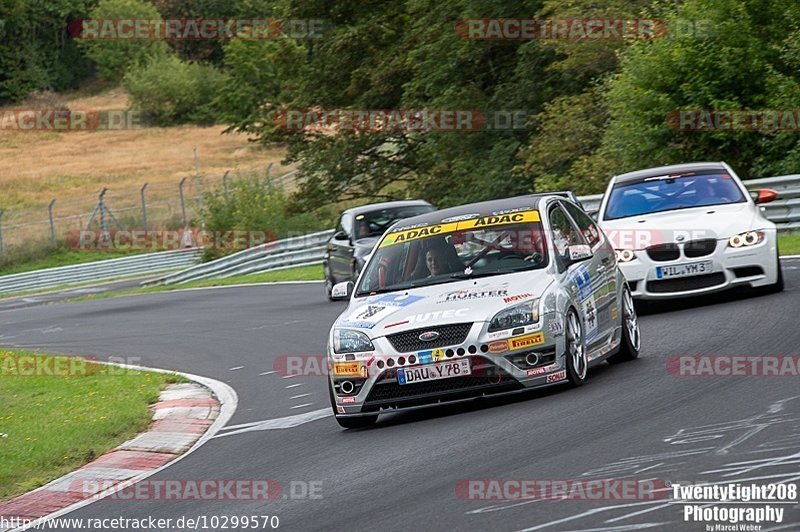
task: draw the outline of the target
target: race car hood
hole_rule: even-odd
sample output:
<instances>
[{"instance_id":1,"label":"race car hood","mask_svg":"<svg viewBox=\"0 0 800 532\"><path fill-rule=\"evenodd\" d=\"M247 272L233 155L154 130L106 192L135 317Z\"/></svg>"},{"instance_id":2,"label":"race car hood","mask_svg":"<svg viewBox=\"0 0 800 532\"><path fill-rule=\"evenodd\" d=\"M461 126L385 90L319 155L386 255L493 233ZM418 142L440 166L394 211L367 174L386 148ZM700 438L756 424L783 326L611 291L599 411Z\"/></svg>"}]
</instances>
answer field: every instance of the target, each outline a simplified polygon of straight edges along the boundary
<instances>
[{"instance_id":1,"label":"race car hood","mask_svg":"<svg viewBox=\"0 0 800 532\"><path fill-rule=\"evenodd\" d=\"M601 227L613 244L616 249L642 250L651 245L711 238L716 239L726 239L735 234L753 229L756 214L751 203L739 203L735 204L707 206L628 217L623 219L604 221L600 222Z\"/></svg>"},{"instance_id":2,"label":"race car hood","mask_svg":"<svg viewBox=\"0 0 800 532\"><path fill-rule=\"evenodd\" d=\"M499 311L525 301L541 297L552 281L541 269L534 272L522 272L505 275L452 282L354 299L337 320L333 327L357 328L367 331L371 338L422 327L466 322L489 321Z\"/></svg>"}]
</instances>

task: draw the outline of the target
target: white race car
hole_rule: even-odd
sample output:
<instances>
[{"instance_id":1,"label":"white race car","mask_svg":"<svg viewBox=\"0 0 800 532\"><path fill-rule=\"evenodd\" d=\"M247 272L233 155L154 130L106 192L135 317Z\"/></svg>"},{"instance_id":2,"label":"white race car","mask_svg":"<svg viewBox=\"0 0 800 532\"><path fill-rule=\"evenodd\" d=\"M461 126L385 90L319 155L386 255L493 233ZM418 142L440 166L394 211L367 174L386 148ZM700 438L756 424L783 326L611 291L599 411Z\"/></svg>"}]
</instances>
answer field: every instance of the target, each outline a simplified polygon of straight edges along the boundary
<instances>
[{"instance_id":1,"label":"white race car","mask_svg":"<svg viewBox=\"0 0 800 532\"><path fill-rule=\"evenodd\" d=\"M333 289L333 296L352 294L349 305L332 327L328 343L329 393L337 422L348 429L373 424L380 414L566 383L581 385L587 375L587 368L604 360L619 361L638 357L641 339L633 301L615 259L614 250L592 219L573 202L554 195L534 195L467 205L421 215L397 223L382 238L356 283L338 283Z\"/></svg>"},{"instance_id":2,"label":"white race car","mask_svg":"<svg viewBox=\"0 0 800 532\"><path fill-rule=\"evenodd\" d=\"M614 244L618 261L635 298L652 300L704 294L743 285L777 292L783 290L783 278L778 254L776 225L763 216L759 205L775 200L777 193L769 188L750 193L732 169L723 162L684 164L647 169L615 176L609 184L598 213L598 223Z\"/></svg>"}]
</instances>

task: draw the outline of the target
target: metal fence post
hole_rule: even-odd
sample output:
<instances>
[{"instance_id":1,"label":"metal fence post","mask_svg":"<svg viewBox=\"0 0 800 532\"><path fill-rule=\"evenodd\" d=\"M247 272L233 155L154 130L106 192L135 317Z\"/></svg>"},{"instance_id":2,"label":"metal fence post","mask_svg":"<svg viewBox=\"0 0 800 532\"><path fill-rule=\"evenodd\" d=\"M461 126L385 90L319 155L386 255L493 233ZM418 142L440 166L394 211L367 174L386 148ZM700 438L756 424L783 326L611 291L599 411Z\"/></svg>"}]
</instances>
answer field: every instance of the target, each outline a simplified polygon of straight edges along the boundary
<instances>
[{"instance_id":1,"label":"metal fence post","mask_svg":"<svg viewBox=\"0 0 800 532\"><path fill-rule=\"evenodd\" d=\"M229 170L224 173L224 174L222 178L223 186L224 196L226 203L227 203L229 199L228 182L228 175L230 171Z\"/></svg>"},{"instance_id":2,"label":"metal fence post","mask_svg":"<svg viewBox=\"0 0 800 532\"><path fill-rule=\"evenodd\" d=\"M2 217L4 213L4 209L0 209L0 256L1 258L4 254L4 245L2 231Z\"/></svg>"},{"instance_id":3,"label":"metal fence post","mask_svg":"<svg viewBox=\"0 0 800 532\"><path fill-rule=\"evenodd\" d=\"M106 207L104 201L104 195L108 189L104 187L100 193L98 203L100 219L100 225L101 231L100 240L104 243L110 240L110 232L109 234L106 218Z\"/></svg>"},{"instance_id":4,"label":"metal fence post","mask_svg":"<svg viewBox=\"0 0 800 532\"><path fill-rule=\"evenodd\" d=\"M141 187L140 192L141 201L143 220L143 227L144 231L148 231L147 212L147 207L145 197L145 191L149 183L146 183Z\"/></svg>"},{"instance_id":5,"label":"metal fence post","mask_svg":"<svg viewBox=\"0 0 800 532\"><path fill-rule=\"evenodd\" d=\"M56 201L54 197L48 205L48 210L50 229L50 234L51 244L54 249L56 246L56 241L54 224L53 213L53 206Z\"/></svg>"},{"instance_id":6,"label":"metal fence post","mask_svg":"<svg viewBox=\"0 0 800 532\"><path fill-rule=\"evenodd\" d=\"M184 185L188 177L183 177L179 184L180 201L182 213L183 225L185 228L187 225L186 212L185 208L184 189Z\"/></svg>"}]
</instances>

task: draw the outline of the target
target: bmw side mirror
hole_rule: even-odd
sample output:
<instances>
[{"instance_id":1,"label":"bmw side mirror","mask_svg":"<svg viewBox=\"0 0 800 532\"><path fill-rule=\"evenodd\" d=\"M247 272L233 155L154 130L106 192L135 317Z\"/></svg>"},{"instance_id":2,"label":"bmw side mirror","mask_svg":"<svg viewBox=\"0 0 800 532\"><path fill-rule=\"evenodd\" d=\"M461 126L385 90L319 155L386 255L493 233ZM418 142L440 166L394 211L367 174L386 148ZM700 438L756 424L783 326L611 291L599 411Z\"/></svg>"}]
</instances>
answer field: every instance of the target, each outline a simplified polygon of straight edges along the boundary
<instances>
[{"instance_id":1,"label":"bmw side mirror","mask_svg":"<svg viewBox=\"0 0 800 532\"><path fill-rule=\"evenodd\" d=\"M334 233L333 238L335 240L347 240L350 238L349 237L345 231L341 230Z\"/></svg>"},{"instance_id":2,"label":"bmw side mirror","mask_svg":"<svg viewBox=\"0 0 800 532\"><path fill-rule=\"evenodd\" d=\"M348 297L352 291L354 287L354 283L352 281L348 281L335 284L332 289L331 293L331 297L337 299L343 299Z\"/></svg>"},{"instance_id":3,"label":"bmw side mirror","mask_svg":"<svg viewBox=\"0 0 800 532\"><path fill-rule=\"evenodd\" d=\"M586 245L573 245L568 247L567 253L569 262L573 263L577 262L581 262L590 258L593 256L590 246Z\"/></svg>"}]
</instances>

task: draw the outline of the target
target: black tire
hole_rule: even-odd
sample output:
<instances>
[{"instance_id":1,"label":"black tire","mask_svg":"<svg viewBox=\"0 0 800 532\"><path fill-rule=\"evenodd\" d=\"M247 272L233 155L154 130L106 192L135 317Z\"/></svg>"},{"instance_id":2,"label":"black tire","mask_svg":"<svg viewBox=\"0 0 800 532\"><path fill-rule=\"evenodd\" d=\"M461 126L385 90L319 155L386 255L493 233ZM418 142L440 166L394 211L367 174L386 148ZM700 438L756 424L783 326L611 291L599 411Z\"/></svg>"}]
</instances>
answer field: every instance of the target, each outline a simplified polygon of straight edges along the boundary
<instances>
[{"instance_id":1,"label":"black tire","mask_svg":"<svg viewBox=\"0 0 800 532\"><path fill-rule=\"evenodd\" d=\"M570 309L567 313L565 336L566 341L565 346L566 372L568 380L572 386L581 386L585 381L588 368L588 363L582 322L574 309ZM577 348L578 352L574 352Z\"/></svg>"},{"instance_id":2,"label":"black tire","mask_svg":"<svg viewBox=\"0 0 800 532\"><path fill-rule=\"evenodd\" d=\"M336 416L336 404L334 398L332 386L330 382L328 384L330 402L337 423L342 427L346 429L350 429L365 428L374 425L379 415L370 415L358 417L340 417Z\"/></svg>"},{"instance_id":3,"label":"black tire","mask_svg":"<svg viewBox=\"0 0 800 532\"><path fill-rule=\"evenodd\" d=\"M621 304L622 310L622 334L621 343L618 352L607 359L611 363L617 363L636 359L639 356L641 347L641 335L638 324L638 318L631 294L627 284L623 289L623 295Z\"/></svg>"},{"instance_id":4,"label":"black tire","mask_svg":"<svg viewBox=\"0 0 800 532\"><path fill-rule=\"evenodd\" d=\"M327 265L324 268L324 283L325 287L326 295L329 301L335 301L335 298L332 297L332 290L334 283L333 279L331 278L329 269Z\"/></svg>"}]
</instances>

